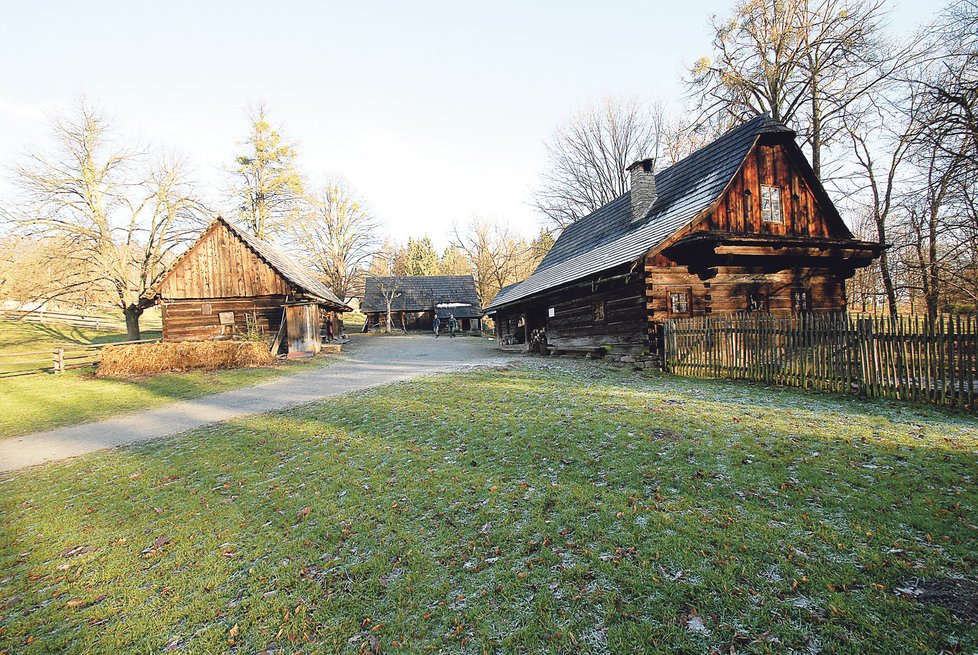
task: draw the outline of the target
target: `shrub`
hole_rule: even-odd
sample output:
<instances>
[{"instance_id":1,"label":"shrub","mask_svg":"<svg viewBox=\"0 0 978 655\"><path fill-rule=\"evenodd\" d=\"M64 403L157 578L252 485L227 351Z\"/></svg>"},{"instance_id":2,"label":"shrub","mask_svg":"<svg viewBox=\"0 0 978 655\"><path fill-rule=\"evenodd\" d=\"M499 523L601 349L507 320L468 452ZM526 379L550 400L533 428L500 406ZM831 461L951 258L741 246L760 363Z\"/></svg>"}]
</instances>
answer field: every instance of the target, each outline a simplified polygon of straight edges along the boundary
<instances>
[{"instance_id":1,"label":"shrub","mask_svg":"<svg viewBox=\"0 0 978 655\"><path fill-rule=\"evenodd\" d=\"M117 377L151 375L172 371L225 369L251 367L268 365L274 361L265 342L213 341L184 341L159 343L106 346L103 350L96 374L101 377Z\"/></svg>"}]
</instances>

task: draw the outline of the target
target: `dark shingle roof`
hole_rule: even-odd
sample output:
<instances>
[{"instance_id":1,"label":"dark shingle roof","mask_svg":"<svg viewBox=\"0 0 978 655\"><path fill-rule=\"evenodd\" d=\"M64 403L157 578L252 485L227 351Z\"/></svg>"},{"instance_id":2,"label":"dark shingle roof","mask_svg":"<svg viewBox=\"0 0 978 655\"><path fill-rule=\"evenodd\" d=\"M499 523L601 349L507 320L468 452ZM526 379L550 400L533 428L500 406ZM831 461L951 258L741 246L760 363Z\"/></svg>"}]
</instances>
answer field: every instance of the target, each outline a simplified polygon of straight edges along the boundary
<instances>
[{"instance_id":1,"label":"dark shingle roof","mask_svg":"<svg viewBox=\"0 0 978 655\"><path fill-rule=\"evenodd\" d=\"M428 311L435 308L441 318L453 314L458 318L479 318L482 314L481 306L473 277L469 275L462 276L418 276L368 277L365 281L365 292L361 307L361 312L386 312L387 308L380 286L388 288L394 284L400 294L393 302L392 309L398 311Z\"/></svg>"},{"instance_id":2,"label":"dark shingle roof","mask_svg":"<svg viewBox=\"0 0 978 655\"><path fill-rule=\"evenodd\" d=\"M626 193L566 228L533 274L523 282L501 291L486 309L492 309L634 260L659 244L695 218L721 195L760 134L792 131L765 113L732 130L680 161L655 175L657 197L645 219L635 222L631 220L630 194Z\"/></svg>"}]
</instances>

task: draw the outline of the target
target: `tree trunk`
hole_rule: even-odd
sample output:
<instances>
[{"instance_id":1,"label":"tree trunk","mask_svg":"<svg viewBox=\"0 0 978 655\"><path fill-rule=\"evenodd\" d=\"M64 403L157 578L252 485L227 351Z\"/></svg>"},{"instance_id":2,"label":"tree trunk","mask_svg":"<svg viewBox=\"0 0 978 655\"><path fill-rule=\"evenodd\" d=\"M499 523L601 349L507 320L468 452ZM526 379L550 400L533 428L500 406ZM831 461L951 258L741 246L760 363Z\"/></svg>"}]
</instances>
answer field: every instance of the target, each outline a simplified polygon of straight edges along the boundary
<instances>
[{"instance_id":1,"label":"tree trunk","mask_svg":"<svg viewBox=\"0 0 978 655\"><path fill-rule=\"evenodd\" d=\"M124 314L126 323L127 335L127 340L131 341L135 341L140 339L139 319L144 309L136 305L132 304L124 308Z\"/></svg>"},{"instance_id":2,"label":"tree trunk","mask_svg":"<svg viewBox=\"0 0 978 655\"><path fill-rule=\"evenodd\" d=\"M939 311L940 283L938 267L938 212L935 206L930 212L928 230L928 250L927 255L928 259L925 273L928 278L928 291L926 299L928 316L931 321L936 321Z\"/></svg>"},{"instance_id":3,"label":"tree trunk","mask_svg":"<svg viewBox=\"0 0 978 655\"><path fill-rule=\"evenodd\" d=\"M879 260L880 271L890 315L894 317L898 316L898 308L896 294L889 266L888 251L884 248L881 253ZM886 244L886 218L877 209L875 217L877 232L878 242L882 244Z\"/></svg>"},{"instance_id":4,"label":"tree trunk","mask_svg":"<svg viewBox=\"0 0 978 655\"><path fill-rule=\"evenodd\" d=\"M821 128L822 130L821 111L818 96L817 81L813 73L811 84L812 132L811 142L812 154L812 167L816 177L820 179L821 167Z\"/></svg>"}]
</instances>

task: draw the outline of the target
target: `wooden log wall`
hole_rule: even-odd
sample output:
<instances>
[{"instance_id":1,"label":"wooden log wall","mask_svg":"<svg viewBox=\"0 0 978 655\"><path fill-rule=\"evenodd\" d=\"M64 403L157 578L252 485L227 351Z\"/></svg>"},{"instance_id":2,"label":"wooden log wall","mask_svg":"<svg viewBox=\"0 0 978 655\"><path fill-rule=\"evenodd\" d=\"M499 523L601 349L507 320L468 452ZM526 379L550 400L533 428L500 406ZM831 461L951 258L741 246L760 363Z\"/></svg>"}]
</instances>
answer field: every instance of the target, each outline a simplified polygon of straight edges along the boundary
<instances>
[{"instance_id":1,"label":"wooden log wall","mask_svg":"<svg viewBox=\"0 0 978 655\"><path fill-rule=\"evenodd\" d=\"M828 268L795 268L772 272L760 266L717 266L708 278L689 273L685 266L647 265L646 304L650 321L660 322L669 318L669 294L673 291L688 291L691 295L691 316L698 316L713 313L747 311L750 293L757 293L766 298L769 312L789 312L793 310L792 297L794 291L803 290L808 294L810 311L844 310L846 305L844 280Z\"/></svg>"},{"instance_id":2,"label":"wooden log wall","mask_svg":"<svg viewBox=\"0 0 978 655\"><path fill-rule=\"evenodd\" d=\"M159 295L166 300L180 299L233 298L260 296L286 295L292 292L290 285L220 222L215 222L185 255L176 264L161 286Z\"/></svg>"},{"instance_id":3,"label":"wooden log wall","mask_svg":"<svg viewBox=\"0 0 978 655\"><path fill-rule=\"evenodd\" d=\"M620 278L609 281L597 281L592 285L578 285L542 301L540 307L545 311L552 307L555 316L546 318L547 342L550 348L560 350L594 349L609 345L616 352L642 351L648 347L644 292L646 283L640 274L626 279ZM604 319L595 321L595 306L603 302ZM531 329L536 326L531 320Z\"/></svg>"},{"instance_id":4,"label":"wooden log wall","mask_svg":"<svg viewBox=\"0 0 978 655\"><path fill-rule=\"evenodd\" d=\"M258 324L266 334L273 335L278 331L281 321L285 296L267 296L252 298L224 298L197 300L171 300L162 302L163 339L169 341L178 341L196 339L209 339L228 334L228 329L221 330L220 312L233 312L235 331L245 331L247 327L249 314L256 315Z\"/></svg>"}]
</instances>

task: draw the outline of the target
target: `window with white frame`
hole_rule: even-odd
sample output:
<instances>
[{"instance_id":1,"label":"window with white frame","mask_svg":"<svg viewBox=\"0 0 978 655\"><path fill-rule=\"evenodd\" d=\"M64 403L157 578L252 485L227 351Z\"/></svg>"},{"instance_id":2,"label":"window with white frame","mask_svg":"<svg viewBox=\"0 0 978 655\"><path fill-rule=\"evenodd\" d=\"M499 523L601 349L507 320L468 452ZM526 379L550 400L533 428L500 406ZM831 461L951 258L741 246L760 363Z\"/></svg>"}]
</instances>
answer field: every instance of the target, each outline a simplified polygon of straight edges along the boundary
<instances>
[{"instance_id":1,"label":"window with white frame","mask_svg":"<svg viewBox=\"0 0 978 655\"><path fill-rule=\"evenodd\" d=\"M808 289L802 288L795 288L792 292L792 310L795 312L806 312L811 310L811 298Z\"/></svg>"},{"instance_id":2,"label":"window with white frame","mask_svg":"<svg viewBox=\"0 0 978 655\"><path fill-rule=\"evenodd\" d=\"M781 199L780 187L775 186L761 185L761 203L762 221L770 223L783 223L783 217Z\"/></svg>"},{"instance_id":3,"label":"window with white frame","mask_svg":"<svg viewBox=\"0 0 978 655\"><path fill-rule=\"evenodd\" d=\"M671 291L669 295L669 315L690 315L689 293L685 291Z\"/></svg>"}]
</instances>

